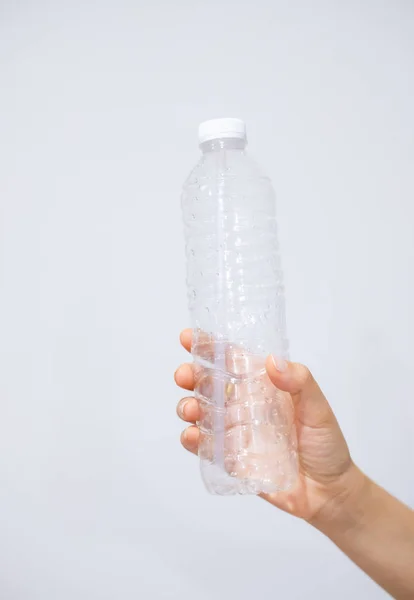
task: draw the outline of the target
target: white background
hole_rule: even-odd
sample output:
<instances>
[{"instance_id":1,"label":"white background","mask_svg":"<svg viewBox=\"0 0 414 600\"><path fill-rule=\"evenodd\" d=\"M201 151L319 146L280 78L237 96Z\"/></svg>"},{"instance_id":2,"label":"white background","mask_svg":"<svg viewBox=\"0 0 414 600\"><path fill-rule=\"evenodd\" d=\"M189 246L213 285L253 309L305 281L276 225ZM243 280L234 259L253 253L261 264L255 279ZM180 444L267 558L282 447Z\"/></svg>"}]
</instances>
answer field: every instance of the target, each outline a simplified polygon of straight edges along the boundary
<instances>
[{"instance_id":1,"label":"white background","mask_svg":"<svg viewBox=\"0 0 414 600\"><path fill-rule=\"evenodd\" d=\"M175 405L181 394L173 385L173 370L186 357L178 345L178 332L187 322L179 188L198 157L196 130L199 120L217 116L238 116L247 120L251 151L267 170L277 188L280 237L285 272L291 356L311 366L337 413L357 463L380 483L409 504L414 504L413 380L414 294L414 142L414 4L408 1L151 0L57 1L1 0L0 13L0 596L4 600L250 599L254 597L327 600L385 598L383 593L318 532L254 498L210 498L201 486L196 459L180 449Z\"/></svg>"}]
</instances>

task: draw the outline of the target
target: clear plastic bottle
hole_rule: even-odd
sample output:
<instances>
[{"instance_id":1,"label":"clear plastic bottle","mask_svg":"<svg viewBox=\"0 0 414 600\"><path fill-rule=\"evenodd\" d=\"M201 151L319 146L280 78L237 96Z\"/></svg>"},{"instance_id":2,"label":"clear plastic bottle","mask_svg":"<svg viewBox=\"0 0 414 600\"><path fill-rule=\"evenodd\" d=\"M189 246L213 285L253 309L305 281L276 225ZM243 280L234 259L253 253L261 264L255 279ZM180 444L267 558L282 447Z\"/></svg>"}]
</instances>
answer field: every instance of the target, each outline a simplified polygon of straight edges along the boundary
<instances>
[{"instance_id":1,"label":"clear plastic bottle","mask_svg":"<svg viewBox=\"0 0 414 600\"><path fill-rule=\"evenodd\" d=\"M265 357L270 353L282 359L287 356L287 348L283 286L277 240L274 194L270 180L264 176L246 151L245 123L238 119L215 119L201 124L199 130L199 140L202 156L184 185L182 203L186 242L188 299L193 331L192 352L195 364L196 384L195 393L201 407L199 455L204 483L211 493L223 495L268 493L291 488L297 477L296 439L291 398L272 385L264 368Z\"/></svg>"}]
</instances>

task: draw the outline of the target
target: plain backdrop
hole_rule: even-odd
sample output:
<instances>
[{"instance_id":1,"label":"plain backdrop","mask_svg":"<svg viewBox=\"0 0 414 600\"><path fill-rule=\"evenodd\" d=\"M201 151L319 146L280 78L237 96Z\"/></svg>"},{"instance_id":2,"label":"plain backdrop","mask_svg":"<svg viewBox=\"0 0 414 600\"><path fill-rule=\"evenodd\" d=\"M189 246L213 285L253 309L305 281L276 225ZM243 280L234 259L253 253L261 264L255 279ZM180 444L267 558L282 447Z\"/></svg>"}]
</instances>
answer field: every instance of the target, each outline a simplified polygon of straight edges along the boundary
<instances>
[{"instance_id":1,"label":"plain backdrop","mask_svg":"<svg viewBox=\"0 0 414 600\"><path fill-rule=\"evenodd\" d=\"M173 370L186 358L178 343L178 333L187 323L180 187L198 157L196 131L200 119L232 115L247 120L251 151L273 179L277 190L279 231L286 280L288 328L293 359L309 364L335 409L357 463L376 480L409 504L414 505L414 391L413 387L414 289L414 4L408 0L321 1L235 0L99 0L0 0L0 596L2 600L237 599L266 598L335 600L385 598L385 594L318 532L256 499L208 497L201 484L196 458L181 450L175 406L182 393L173 384Z\"/></svg>"}]
</instances>

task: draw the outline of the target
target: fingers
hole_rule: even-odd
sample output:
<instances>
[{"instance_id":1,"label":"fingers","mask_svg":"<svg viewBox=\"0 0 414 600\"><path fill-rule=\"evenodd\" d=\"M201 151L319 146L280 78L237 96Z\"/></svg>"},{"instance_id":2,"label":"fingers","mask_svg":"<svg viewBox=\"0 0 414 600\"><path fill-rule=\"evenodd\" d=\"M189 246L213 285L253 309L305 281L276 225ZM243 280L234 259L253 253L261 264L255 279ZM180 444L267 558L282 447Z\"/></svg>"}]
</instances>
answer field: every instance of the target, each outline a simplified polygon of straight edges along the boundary
<instances>
[{"instance_id":1,"label":"fingers","mask_svg":"<svg viewBox=\"0 0 414 600\"><path fill-rule=\"evenodd\" d=\"M182 331L180 335L180 342L183 347L189 352L191 352L192 338L192 329L187 328Z\"/></svg>"},{"instance_id":2,"label":"fingers","mask_svg":"<svg viewBox=\"0 0 414 600\"><path fill-rule=\"evenodd\" d=\"M184 448L193 454L197 454L198 452L199 439L200 435L198 427L192 425L183 431L181 435L181 442Z\"/></svg>"},{"instance_id":3,"label":"fingers","mask_svg":"<svg viewBox=\"0 0 414 600\"><path fill-rule=\"evenodd\" d=\"M184 363L175 371L174 377L176 384L180 387L187 390L193 391L195 384L195 377L193 365L188 363Z\"/></svg>"},{"instance_id":4,"label":"fingers","mask_svg":"<svg viewBox=\"0 0 414 600\"><path fill-rule=\"evenodd\" d=\"M180 418L185 421L193 424L200 419L201 415L200 407L198 401L193 397L185 397L178 403L177 408L177 413Z\"/></svg>"},{"instance_id":5,"label":"fingers","mask_svg":"<svg viewBox=\"0 0 414 600\"><path fill-rule=\"evenodd\" d=\"M296 415L302 424L311 427L320 427L330 423L332 424L337 423L331 408L328 402L308 368L301 364L288 362L269 355L266 360L266 368L269 378L276 387L281 390L290 393L294 402L296 411Z\"/></svg>"},{"instance_id":6,"label":"fingers","mask_svg":"<svg viewBox=\"0 0 414 600\"><path fill-rule=\"evenodd\" d=\"M200 411L198 403L195 398L189 397L181 400L177 406L177 413L179 417L188 422L195 423L199 418ZM174 377L178 386L188 390L194 390L195 380L194 369L191 364L186 363L180 366L175 373ZM199 435L199 430L194 424L183 431L181 435L181 442L184 448L196 455L198 451ZM192 340L192 329L184 329L180 335L180 341L182 346L189 352L191 352Z\"/></svg>"}]
</instances>

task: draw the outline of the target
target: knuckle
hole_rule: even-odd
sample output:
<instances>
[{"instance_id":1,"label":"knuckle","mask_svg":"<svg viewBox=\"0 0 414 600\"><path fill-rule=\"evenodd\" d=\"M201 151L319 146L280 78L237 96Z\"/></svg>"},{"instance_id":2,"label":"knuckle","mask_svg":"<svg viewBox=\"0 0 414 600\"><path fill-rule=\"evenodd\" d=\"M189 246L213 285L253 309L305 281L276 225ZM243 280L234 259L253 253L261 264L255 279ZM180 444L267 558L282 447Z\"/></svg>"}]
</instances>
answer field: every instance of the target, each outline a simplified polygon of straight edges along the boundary
<instances>
[{"instance_id":1,"label":"knuckle","mask_svg":"<svg viewBox=\"0 0 414 600\"><path fill-rule=\"evenodd\" d=\"M310 370L307 366L300 364L299 366L298 364L299 370L299 375L298 379L300 380L301 387L305 386L312 382L313 378L312 374Z\"/></svg>"}]
</instances>

